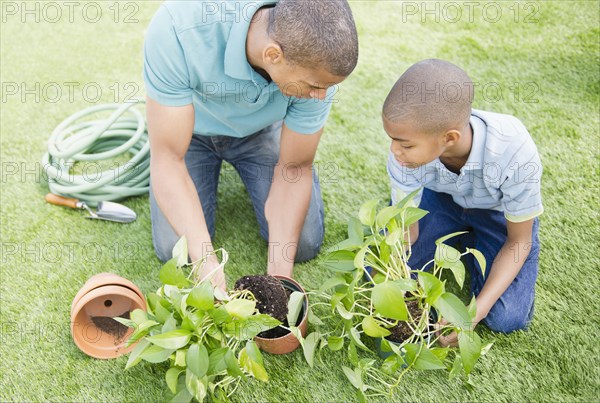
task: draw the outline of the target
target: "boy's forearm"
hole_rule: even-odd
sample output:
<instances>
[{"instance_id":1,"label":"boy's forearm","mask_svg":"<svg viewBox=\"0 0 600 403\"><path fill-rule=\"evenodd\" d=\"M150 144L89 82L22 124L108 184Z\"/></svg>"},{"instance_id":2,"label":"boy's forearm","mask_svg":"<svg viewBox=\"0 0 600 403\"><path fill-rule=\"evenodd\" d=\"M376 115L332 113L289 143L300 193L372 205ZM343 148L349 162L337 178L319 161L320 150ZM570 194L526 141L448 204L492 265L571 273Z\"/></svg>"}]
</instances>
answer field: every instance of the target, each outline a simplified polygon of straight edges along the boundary
<instances>
[{"instance_id":1,"label":"boy's forearm","mask_svg":"<svg viewBox=\"0 0 600 403\"><path fill-rule=\"evenodd\" d=\"M503 246L494 260L484 285L476 300L477 305L476 324L485 318L493 306L512 283L520 271L528 255L527 253L522 253L523 240L512 241L508 240Z\"/></svg>"}]
</instances>

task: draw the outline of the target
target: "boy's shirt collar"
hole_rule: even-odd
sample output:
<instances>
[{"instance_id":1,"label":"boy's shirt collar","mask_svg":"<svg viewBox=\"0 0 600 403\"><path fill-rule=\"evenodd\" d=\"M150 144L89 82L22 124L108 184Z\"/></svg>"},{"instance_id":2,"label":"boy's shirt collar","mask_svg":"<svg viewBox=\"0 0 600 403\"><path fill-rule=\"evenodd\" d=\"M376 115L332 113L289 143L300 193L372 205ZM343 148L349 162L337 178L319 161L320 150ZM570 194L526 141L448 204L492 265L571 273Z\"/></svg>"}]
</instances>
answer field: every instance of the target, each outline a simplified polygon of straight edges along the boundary
<instances>
[{"instance_id":1,"label":"boy's shirt collar","mask_svg":"<svg viewBox=\"0 0 600 403\"><path fill-rule=\"evenodd\" d=\"M485 140L487 132L487 128L484 122L478 117L474 115L471 115L470 122L472 130L472 144L470 153L466 163L461 169L461 171L468 170L483 169L481 165L484 157L485 145Z\"/></svg>"}]
</instances>

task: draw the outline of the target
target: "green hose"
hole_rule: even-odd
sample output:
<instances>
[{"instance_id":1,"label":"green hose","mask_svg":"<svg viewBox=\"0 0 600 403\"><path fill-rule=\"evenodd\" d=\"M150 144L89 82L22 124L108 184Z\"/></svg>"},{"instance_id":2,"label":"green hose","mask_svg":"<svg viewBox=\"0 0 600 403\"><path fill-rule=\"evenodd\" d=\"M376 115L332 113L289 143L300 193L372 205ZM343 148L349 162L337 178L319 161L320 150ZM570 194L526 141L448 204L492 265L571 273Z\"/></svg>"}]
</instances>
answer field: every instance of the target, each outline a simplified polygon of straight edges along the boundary
<instances>
[{"instance_id":1,"label":"green hose","mask_svg":"<svg viewBox=\"0 0 600 403\"><path fill-rule=\"evenodd\" d=\"M117 201L132 196L142 195L149 192L150 162L150 148L145 119L142 113L133 106L144 102L139 101L122 104L107 104L91 107L76 113L66 119L54 129L48 142L48 152L42 157L42 166L48 177L49 188L52 193L81 200L92 206L101 201ZM121 156L127 152L133 155L127 163L116 164L114 169L100 170L96 161L105 160ZM102 111L114 111L107 119L80 121L81 119ZM92 164L94 169L93 173L73 174L74 168L80 167L89 168Z\"/></svg>"}]
</instances>

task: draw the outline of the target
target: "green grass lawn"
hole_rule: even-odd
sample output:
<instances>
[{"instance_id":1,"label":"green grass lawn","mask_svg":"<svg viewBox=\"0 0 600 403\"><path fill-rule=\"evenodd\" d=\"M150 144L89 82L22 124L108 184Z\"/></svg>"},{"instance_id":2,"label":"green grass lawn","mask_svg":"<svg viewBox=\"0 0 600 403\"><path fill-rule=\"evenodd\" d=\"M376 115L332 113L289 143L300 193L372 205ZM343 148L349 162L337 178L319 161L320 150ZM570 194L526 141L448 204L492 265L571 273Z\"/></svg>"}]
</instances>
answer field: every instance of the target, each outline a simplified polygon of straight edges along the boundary
<instances>
[{"instance_id":1,"label":"green grass lawn","mask_svg":"<svg viewBox=\"0 0 600 403\"><path fill-rule=\"evenodd\" d=\"M380 108L391 86L410 64L428 57L442 58L462 66L478 85L474 107L516 115L526 124L537 144L544 164L543 188L545 211L541 219L541 251L535 318L529 331L497 336L483 326L478 330L484 339L497 339L492 351L477 365L471 378L477 386L473 393L437 372L414 372L406 377L397 401L597 401L600 384L598 331L599 325L599 147L600 39L598 1L504 2L463 6L461 17L450 3L438 3L439 15L424 14L422 2L352 1L362 49L358 69L342 85L317 156L326 208L325 248L343 239L348 218L366 199L390 197L385 165L389 143L380 123ZM125 202L139 214L136 222L126 225L82 219L83 214L46 204L42 198L48 189L36 172L51 131L64 117L93 104L97 87L103 90L98 103L122 101L129 95L144 96L141 51L145 29L158 2L118 2L119 16L111 2L99 2L103 16L94 24L95 10L76 7L70 23L67 6L58 1L63 18L55 23L56 10L42 8L44 3L28 2L28 8L40 7L40 21L13 8L25 7L23 2L3 2L1 31L1 261L0 401L163 401L169 398L164 378L165 366L143 363L125 372L126 357L106 362L89 358L77 349L69 335L69 311L72 297L91 275L108 270L128 278L146 292L157 289L160 264L153 252L148 197L139 197ZM265 365L272 378L267 385L254 380L243 383L232 400L243 402L290 401L312 402L353 401L355 392L339 368L346 362L344 355L323 351L322 362L309 370L299 350L287 356L265 356ZM234 174L225 176L221 180L215 244L228 250L231 257L226 272L230 286L240 275L263 273L266 267L267 247L261 239L248 196ZM296 267L294 276L308 288L316 288L328 275L320 258Z\"/></svg>"}]
</instances>

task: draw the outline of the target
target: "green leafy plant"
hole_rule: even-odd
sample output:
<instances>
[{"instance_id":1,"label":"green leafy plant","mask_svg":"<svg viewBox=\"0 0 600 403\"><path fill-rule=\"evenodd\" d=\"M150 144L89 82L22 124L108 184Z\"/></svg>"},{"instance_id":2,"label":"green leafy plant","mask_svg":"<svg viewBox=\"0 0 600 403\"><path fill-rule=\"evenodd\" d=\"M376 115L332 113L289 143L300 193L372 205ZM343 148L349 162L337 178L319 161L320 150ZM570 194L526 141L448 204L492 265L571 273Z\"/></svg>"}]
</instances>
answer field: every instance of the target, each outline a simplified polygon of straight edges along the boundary
<instances>
[{"instance_id":1,"label":"green leafy plant","mask_svg":"<svg viewBox=\"0 0 600 403\"><path fill-rule=\"evenodd\" d=\"M308 360L312 366L317 345L336 351L346 348L351 367L343 366L343 371L357 391L357 397L362 400L369 396L392 395L407 372L411 370L447 370L451 379L459 375L470 388L469 374L478 358L490 348L491 344L484 346L471 325L476 313L475 298L466 307L458 297L446 289L446 281L440 279L443 272L450 271L461 289L465 278L465 267L460 258L471 252L485 271L485 259L479 251L469 248L464 254L443 242L462 233L450 234L437 240L435 255L421 270L413 270L408 266L411 250L409 227L426 215L427 211L411 206L413 192L396 205L377 210L378 200L372 200L362 205L357 217L350 218L348 225L348 238L332 248L325 265L337 274L325 282L317 294L324 301L312 304L327 307L327 323L333 323L333 330L323 331L324 325L301 342ZM386 358L379 366L373 358L359 359L358 350L372 351L363 340L363 335L373 338L381 356ZM459 349L437 346L439 337L454 331L458 333ZM322 325L321 319L312 315L308 317L313 324ZM434 324L436 319L448 321L446 325ZM405 333L403 339L389 340Z\"/></svg>"},{"instance_id":2,"label":"green leafy plant","mask_svg":"<svg viewBox=\"0 0 600 403\"><path fill-rule=\"evenodd\" d=\"M282 323L268 315L260 314L256 308L256 300L249 290L234 290L227 293L212 286L209 280L210 274L203 280L197 283L191 280L202 265L201 261L188 266L186 241L183 237L173 249L173 258L160 269L159 276L163 285L154 293L147 294L147 312L136 310L132 312L129 319L113 318L135 329L128 341L129 345L138 342L130 354L126 368L131 368L143 360L152 363L170 362L166 375L166 382L176 401L204 400L209 397L213 400L226 401L235 391L241 380L250 376L267 383L269 377L264 367L262 355L253 338L260 333L278 326ZM291 310L297 312L297 298L293 298ZM227 253L222 249L222 266L227 262ZM187 275L183 269L193 267Z\"/></svg>"}]
</instances>

